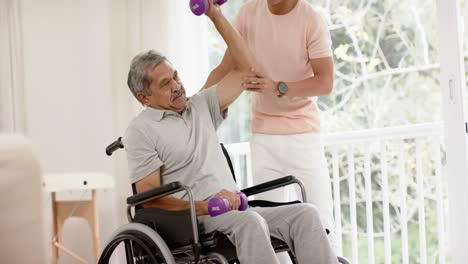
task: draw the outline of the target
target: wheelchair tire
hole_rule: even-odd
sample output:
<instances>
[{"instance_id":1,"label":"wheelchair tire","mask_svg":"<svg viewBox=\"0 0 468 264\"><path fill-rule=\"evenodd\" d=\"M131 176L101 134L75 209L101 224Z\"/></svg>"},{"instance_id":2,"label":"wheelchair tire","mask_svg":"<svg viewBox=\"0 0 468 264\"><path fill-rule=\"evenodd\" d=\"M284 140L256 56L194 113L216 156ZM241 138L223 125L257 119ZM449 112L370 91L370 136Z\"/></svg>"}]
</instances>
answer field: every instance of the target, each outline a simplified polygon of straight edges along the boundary
<instances>
[{"instance_id":1,"label":"wheelchair tire","mask_svg":"<svg viewBox=\"0 0 468 264\"><path fill-rule=\"evenodd\" d=\"M229 261L222 255L219 253L214 252L207 254L206 259L208 259L201 263L216 264L229 264Z\"/></svg>"},{"instance_id":2,"label":"wheelchair tire","mask_svg":"<svg viewBox=\"0 0 468 264\"><path fill-rule=\"evenodd\" d=\"M127 263L154 263L175 264L174 257L164 241L156 231L145 225L138 223L131 223L119 227L110 237L99 259L98 264L108 264L109 260L117 246L123 242L125 243L127 259ZM134 256L135 252L137 255L136 260Z\"/></svg>"}]
</instances>

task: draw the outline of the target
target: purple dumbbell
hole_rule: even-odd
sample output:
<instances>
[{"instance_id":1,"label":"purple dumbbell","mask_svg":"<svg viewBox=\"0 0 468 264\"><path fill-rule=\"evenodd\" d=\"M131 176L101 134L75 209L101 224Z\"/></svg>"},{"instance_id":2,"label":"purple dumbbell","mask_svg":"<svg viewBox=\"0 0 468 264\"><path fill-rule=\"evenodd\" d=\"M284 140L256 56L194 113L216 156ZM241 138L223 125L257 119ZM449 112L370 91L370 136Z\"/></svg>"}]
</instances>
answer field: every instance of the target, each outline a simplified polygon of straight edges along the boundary
<instances>
[{"instance_id":1,"label":"purple dumbbell","mask_svg":"<svg viewBox=\"0 0 468 264\"><path fill-rule=\"evenodd\" d=\"M216 196L211 198L208 202L208 207L209 215L213 217L217 216L226 212L230 211L230 206L229 201L225 198L220 196ZM236 193L240 196L240 204L238 210L241 211L245 211L248 207L248 201L247 197L244 193L240 192Z\"/></svg>"},{"instance_id":2,"label":"purple dumbbell","mask_svg":"<svg viewBox=\"0 0 468 264\"><path fill-rule=\"evenodd\" d=\"M226 198L218 196L214 197L212 197L208 202L208 207L209 215L213 217L217 216L226 212L230 210L230 206L229 202Z\"/></svg>"},{"instance_id":3,"label":"purple dumbbell","mask_svg":"<svg viewBox=\"0 0 468 264\"><path fill-rule=\"evenodd\" d=\"M236 193L240 196L240 205L238 209L238 210L243 211L245 211L248 207L248 201L247 197L244 193L240 192Z\"/></svg>"},{"instance_id":4,"label":"purple dumbbell","mask_svg":"<svg viewBox=\"0 0 468 264\"><path fill-rule=\"evenodd\" d=\"M209 1L207 0L190 0L190 8L193 14L199 16L207 12L209 8ZM213 3L219 5L221 5L228 1L226 0L213 0Z\"/></svg>"}]
</instances>

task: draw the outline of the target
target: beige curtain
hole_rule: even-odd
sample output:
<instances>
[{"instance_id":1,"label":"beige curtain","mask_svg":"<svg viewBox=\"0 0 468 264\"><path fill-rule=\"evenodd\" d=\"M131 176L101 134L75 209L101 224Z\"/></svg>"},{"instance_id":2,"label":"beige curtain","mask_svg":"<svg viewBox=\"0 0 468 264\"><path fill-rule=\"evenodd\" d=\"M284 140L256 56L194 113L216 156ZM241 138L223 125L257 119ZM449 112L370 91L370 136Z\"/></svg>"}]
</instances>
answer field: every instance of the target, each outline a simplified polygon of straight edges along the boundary
<instances>
[{"instance_id":1,"label":"beige curtain","mask_svg":"<svg viewBox=\"0 0 468 264\"><path fill-rule=\"evenodd\" d=\"M16 132L25 133L25 126L23 88L23 67L20 10L20 6L19 1L13 0L0 0L0 66L0 132Z\"/></svg>"}]
</instances>

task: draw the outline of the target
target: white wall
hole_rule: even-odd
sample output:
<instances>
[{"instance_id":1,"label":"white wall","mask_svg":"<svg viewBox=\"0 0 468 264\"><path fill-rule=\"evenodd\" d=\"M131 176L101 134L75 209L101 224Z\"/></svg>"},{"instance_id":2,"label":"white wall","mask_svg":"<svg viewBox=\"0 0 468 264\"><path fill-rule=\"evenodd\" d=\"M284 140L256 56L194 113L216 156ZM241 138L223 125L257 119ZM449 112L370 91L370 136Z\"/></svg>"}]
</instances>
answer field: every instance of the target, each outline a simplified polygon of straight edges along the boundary
<instances>
[{"instance_id":1,"label":"white wall","mask_svg":"<svg viewBox=\"0 0 468 264\"><path fill-rule=\"evenodd\" d=\"M135 54L145 49L153 48L164 52L180 72L189 94L198 90L204 82L207 75L208 65L206 33L203 28L207 20L189 14L188 1L142 0L83 0L79 1L65 0L21 0L21 30L23 42L24 72L24 90L25 132L35 145L44 173L52 173L86 171L105 171L114 175L116 186L114 190L98 191L98 198L101 238L103 246L109 235L117 226L125 223L125 200L131 191L127 171L125 154L122 150L110 158L104 155L104 147L123 134L130 120L140 109L126 86L127 73L130 61ZM93 260L90 232L84 221L73 219L66 223L64 231L64 244L89 261ZM63 254L60 263L75 263L70 257Z\"/></svg>"},{"instance_id":2,"label":"white wall","mask_svg":"<svg viewBox=\"0 0 468 264\"><path fill-rule=\"evenodd\" d=\"M112 139L114 118L113 110L111 73L112 73L109 24L110 20L109 1L102 0L74 1L44 0L39 1L25 0L21 2L23 34L25 106L26 110L26 133L35 145L44 173L88 171L103 171L112 172L112 161L105 157L103 150L106 144ZM93 259L90 232L85 222L71 219L65 226L63 237L65 245L89 260ZM115 192L108 191L98 193L101 234L104 239L118 225ZM70 257L64 254L59 263L73 263Z\"/></svg>"}]
</instances>

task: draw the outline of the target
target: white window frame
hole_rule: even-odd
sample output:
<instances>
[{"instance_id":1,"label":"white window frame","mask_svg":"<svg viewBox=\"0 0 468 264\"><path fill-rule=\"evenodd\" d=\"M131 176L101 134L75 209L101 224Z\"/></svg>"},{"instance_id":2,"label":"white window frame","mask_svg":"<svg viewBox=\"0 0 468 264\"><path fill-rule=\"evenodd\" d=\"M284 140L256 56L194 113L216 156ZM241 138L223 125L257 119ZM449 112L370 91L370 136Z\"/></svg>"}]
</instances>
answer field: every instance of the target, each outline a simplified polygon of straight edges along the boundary
<instances>
[{"instance_id":1,"label":"white window frame","mask_svg":"<svg viewBox=\"0 0 468 264\"><path fill-rule=\"evenodd\" d=\"M465 263L468 258L468 250L465 249L468 242L468 211L467 205L468 197L468 169L467 162L468 158L467 147L464 104L465 77L462 30L461 19L458 0L436 0L437 4L438 20L438 32L440 43L440 63L441 67L440 78L443 102L444 138L446 146L447 156L447 164L446 171L448 185L449 237L448 245L449 253L452 263L459 264Z\"/></svg>"}]
</instances>

